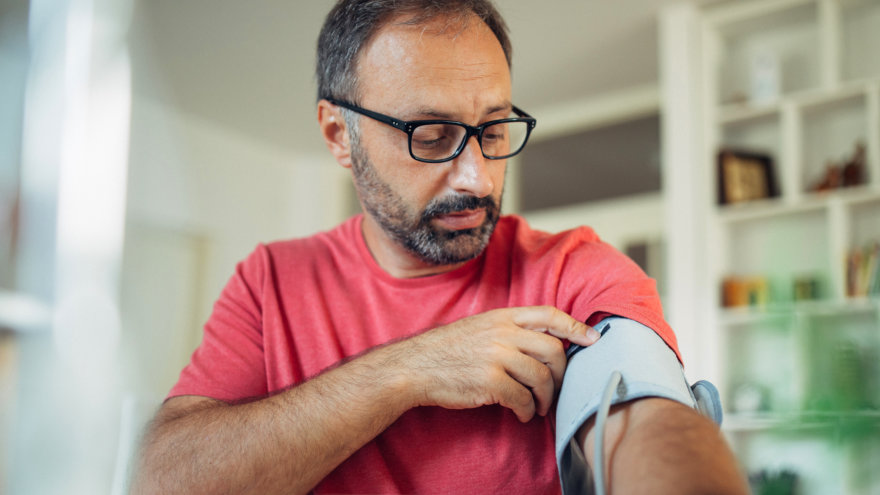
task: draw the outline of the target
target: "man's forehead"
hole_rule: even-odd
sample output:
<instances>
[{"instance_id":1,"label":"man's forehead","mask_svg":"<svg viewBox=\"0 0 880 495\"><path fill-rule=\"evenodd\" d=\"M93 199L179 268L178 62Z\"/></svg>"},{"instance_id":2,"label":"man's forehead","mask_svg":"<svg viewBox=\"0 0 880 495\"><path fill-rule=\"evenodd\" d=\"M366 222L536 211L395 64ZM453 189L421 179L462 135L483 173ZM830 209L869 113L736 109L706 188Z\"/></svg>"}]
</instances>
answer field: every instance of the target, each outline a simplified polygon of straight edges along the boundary
<instances>
[{"instance_id":1,"label":"man's forehead","mask_svg":"<svg viewBox=\"0 0 880 495\"><path fill-rule=\"evenodd\" d=\"M449 42L456 44L460 42L466 43L476 38L495 44L499 50L503 51L500 44L494 34L484 22L474 14L466 15L441 15L426 19L417 18L411 15L403 14L392 17L379 27L365 45L360 56L361 58L379 45L381 50L388 50L395 39L402 42L400 48L412 52L423 51L438 43Z\"/></svg>"},{"instance_id":2,"label":"man's forehead","mask_svg":"<svg viewBox=\"0 0 880 495\"><path fill-rule=\"evenodd\" d=\"M400 14L390 18L377 32L377 33L383 29L396 27L407 30L412 30L416 32L433 36L446 36L454 38L463 32L473 23L486 25L475 14L455 15L448 14L444 15L439 15L428 18L406 14Z\"/></svg>"},{"instance_id":3,"label":"man's forehead","mask_svg":"<svg viewBox=\"0 0 880 495\"><path fill-rule=\"evenodd\" d=\"M393 92L396 100L401 101L411 97L423 100L425 96L472 91L484 92L487 99L496 100L488 104L495 107L509 103L510 75L506 57L500 43L486 24L475 15L465 17L439 17L420 23L413 23L411 17L399 16L390 20L378 30L362 53L358 65L358 76L361 96L366 99L373 99L375 91L386 93ZM443 110L430 102L418 101L437 110Z\"/></svg>"}]
</instances>

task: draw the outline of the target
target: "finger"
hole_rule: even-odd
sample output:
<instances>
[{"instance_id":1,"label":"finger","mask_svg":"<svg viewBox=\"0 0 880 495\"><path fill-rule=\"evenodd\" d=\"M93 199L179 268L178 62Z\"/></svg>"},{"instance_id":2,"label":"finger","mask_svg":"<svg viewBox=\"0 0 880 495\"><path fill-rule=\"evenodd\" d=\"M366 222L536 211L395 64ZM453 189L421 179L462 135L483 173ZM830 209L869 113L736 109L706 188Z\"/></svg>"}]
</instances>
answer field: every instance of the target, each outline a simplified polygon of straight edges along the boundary
<instances>
[{"instance_id":1,"label":"finger","mask_svg":"<svg viewBox=\"0 0 880 495\"><path fill-rule=\"evenodd\" d=\"M523 328L545 332L559 338L566 339L577 344L587 346L591 345L599 339L600 335L595 329L573 318L564 312L551 306L518 307L513 316L513 322Z\"/></svg>"},{"instance_id":2,"label":"finger","mask_svg":"<svg viewBox=\"0 0 880 495\"><path fill-rule=\"evenodd\" d=\"M536 410L535 399L531 391L521 383L504 373L505 376L496 384L496 389L498 394L497 403L502 406L512 410L520 422L525 423L533 418Z\"/></svg>"},{"instance_id":3,"label":"finger","mask_svg":"<svg viewBox=\"0 0 880 495\"><path fill-rule=\"evenodd\" d=\"M519 351L543 364L550 370L556 390L561 386L567 363L563 346L561 340L553 336L531 330L520 330L515 333L512 341L517 347Z\"/></svg>"},{"instance_id":4,"label":"finger","mask_svg":"<svg viewBox=\"0 0 880 495\"><path fill-rule=\"evenodd\" d=\"M512 378L530 390L534 399L535 409L539 415L545 416L550 409L556 393L556 383L548 366L524 354L516 353L510 355L504 364L505 369Z\"/></svg>"}]
</instances>

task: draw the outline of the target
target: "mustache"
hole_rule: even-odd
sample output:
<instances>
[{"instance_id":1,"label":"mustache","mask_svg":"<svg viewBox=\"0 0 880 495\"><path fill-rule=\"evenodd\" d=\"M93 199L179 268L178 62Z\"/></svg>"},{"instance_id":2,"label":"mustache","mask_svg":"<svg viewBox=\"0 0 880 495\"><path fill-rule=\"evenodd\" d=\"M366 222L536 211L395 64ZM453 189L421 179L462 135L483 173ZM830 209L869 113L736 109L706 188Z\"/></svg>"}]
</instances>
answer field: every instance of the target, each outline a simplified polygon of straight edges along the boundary
<instances>
[{"instance_id":1,"label":"mustache","mask_svg":"<svg viewBox=\"0 0 880 495\"><path fill-rule=\"evenodd\" d=\"M483 208L490 214L497 210L498 206L491 196L479 197L468 195L456 195L450 197L434 200L427 205L423 213L422 218L426 220L437 216L449 214L467 210L473 210Z\"/></svg>"}]
</instances>

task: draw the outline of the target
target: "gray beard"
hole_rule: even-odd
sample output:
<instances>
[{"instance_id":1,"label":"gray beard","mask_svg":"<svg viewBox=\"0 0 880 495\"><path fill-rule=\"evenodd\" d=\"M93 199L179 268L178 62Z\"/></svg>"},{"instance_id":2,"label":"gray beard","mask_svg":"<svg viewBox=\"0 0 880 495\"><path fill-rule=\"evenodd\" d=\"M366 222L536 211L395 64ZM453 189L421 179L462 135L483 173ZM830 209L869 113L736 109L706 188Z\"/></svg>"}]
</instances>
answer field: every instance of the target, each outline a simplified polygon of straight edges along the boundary
<instances>
[{"instance_id":1,"label":"gray beard","mask_svg":"<svg viewBox=\"0 0 880 495\"><path fill-rule=\"evenodd\" d=\"M421 213L409 211L400 196L393 191L390 186L379 177L369 159L360 147L352 142L352 168L355 186L364 209L380 226L387 235L425 263L436 266L450 265L470 260L478 256L487 246L499 218L500 202L496 203L489 195L482 198L460 194L432 200ZM436 229L430 222L438 216L459 211L484 207L486 214L484 222L478 227L460 230Z\"/></svg>"}]
</instances>

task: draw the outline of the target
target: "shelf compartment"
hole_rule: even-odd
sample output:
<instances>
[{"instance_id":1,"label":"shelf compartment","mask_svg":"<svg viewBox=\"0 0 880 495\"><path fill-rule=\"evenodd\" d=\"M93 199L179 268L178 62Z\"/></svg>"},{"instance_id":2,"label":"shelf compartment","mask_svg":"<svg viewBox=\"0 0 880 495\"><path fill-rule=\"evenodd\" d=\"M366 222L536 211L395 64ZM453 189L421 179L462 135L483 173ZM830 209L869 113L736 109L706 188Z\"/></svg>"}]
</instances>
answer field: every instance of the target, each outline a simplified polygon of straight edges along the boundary
<instances>
[{"instance_id":1,"label":"shelf compartment","mask_svg":"<svg viewBox=\"0 0 880 495\"><path fill-rule=\"evenodd\" d=\"M877 48L880 44L880 4L874 0L843 0L841 4L841 30L842 70L844 80L852 80L880 76L880 59L877 55Z\"/></svg>"},{"instance_id":2,"label":"shelf compartment","mask_svg":"<svg viewBox=\"0 0 880 495\"><path fill-rule=\"evenodd\" d=\"M794 331L796 320L789 314L783 317L757 322L748 322L735 329L729 329L724 334L724 346L728 372L725 381L719 387L725 408L736 413L795 412L802 402L802 389L797 377L801 367L800 360L802 346L799 342L800 335Z\"/></svg>"},{"instance_id":3,"label":"shelf compartment","mask_svg":"<svg viewBox=\"0 0 880 495\"><path fill-rule=\"evenodd\" d=\"M821 85L820 62L817 56L820 44L817 8L815 2L785 2L791 5L757 19L748 19L720 24L721 48L720 59L727 61L719 69L719 104L725 104L746 101L756 101L752 88L753 73L763 58L765 65L764 72L772 83L775 78L778 89L778 95L782 96Z\"/></svg>"},{"instance_id":4,"label":"shelf compartment","mask_svg":"<svg viewBox=\"0 0 880 495\"><path fill-rule=\"evenodd\" d=\"M802 321L806 354L802 374L806 377L803 409L817 411L844 411L877 410L880 406L880 333L877 326L877 312L859 312L815 315Z\"/></svg>"},{"instance_id":5,"label":"shelf compartment","mask_svg":"<svg viewBox=\"0 0 880 495\"><path fill-rule=\"evenodd\" d=\"M726 148L741 149L769 154L777 161L780 155L781 125L778 111L768 112L757 112L747 118L738 118L725 125L722 130L721 139L722 147Z\"/></svg>"},{"instance_id":6,"label":"shelf compartment","mask_svg":"<svg viewBox=\"0 0 880 495\"><path fill-rule=\"evenodd\" d=\"M843 168L855 154L857 145L867 146L869 136L867 135L868 123L866 92L860 91L848 95L842 92L839 98L819 100L811 104L804 104L802 112L803 165L801 178L804 191L810 191L828 175L828 165L836 166L841 177L837 180L842 181ZM869 177L870 167L867 159L863 157L862 185L877 179Z\"/></svg>"},{"instance_id":7,"label":"shelf compartment","mask_svg":"<svg viewBox=\"0 0 880 495\"><path fill-rule=\"evenodd\" d=\"M742 434L744 430L739 430L733 435L725 429L729 440L744 470L751 475L764 470L775 472L786 470L796 473L798 477L798 493L802 495L852 493L846 489L848 482L846 474L845 451L841 446L829 441L828 437L834 435L824 426L806 427L801 424L799 429L780 429L760 430L760 434Z\"/></svg>"},{"instance_id":8,"label":"shelf compartment","mask_svg":"<svg viewBox=\"0 0 880 495\"><path fill-rule=\"evenodd\" d=\"M765 277L769 283L769 303L786 303L794 300L794 282L796 278L808 277L818 280L818 298L823 299L831 298L834 294L829 278L830 241L826 233L828 229L827 210L820 204L808 206L802 205L791 207L787 214L753 218L748 222L732 222L727 225L727 258L723 264L727 269L727 274L740 277L759 276Z\"/></svg>"},{"instance_id":9,"label":"shelf compartment","mask_svg":"<svg viewBox=\"0 0 880 495\"><path fill-rule=\"evenodd\" d=\"M872 195L867 196L860 201L854 201L850 206L851 231L850 248L863 247L872 242L880 242L880 193L876 193Z\"/></svg>"}]
</instances>

